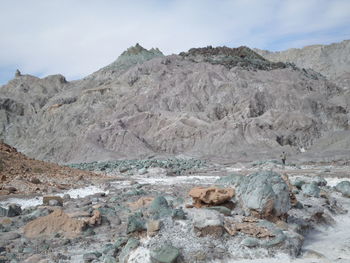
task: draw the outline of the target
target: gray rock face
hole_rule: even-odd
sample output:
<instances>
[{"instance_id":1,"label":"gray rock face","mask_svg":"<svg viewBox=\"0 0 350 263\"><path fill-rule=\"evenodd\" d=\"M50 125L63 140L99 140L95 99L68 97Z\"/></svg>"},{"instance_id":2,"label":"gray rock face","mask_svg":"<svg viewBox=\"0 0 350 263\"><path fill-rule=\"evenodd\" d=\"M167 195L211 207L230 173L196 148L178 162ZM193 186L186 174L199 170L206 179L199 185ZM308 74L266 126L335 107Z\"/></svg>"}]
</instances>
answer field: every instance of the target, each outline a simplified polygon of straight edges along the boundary
<instances>
[{"instance_id":1,"label":"gray rock face","mask_svg":"<svg viewBox=\"0 0 350 263\"><path fill-rule=\"evenodd\" d=\"M254 52L246 48L242 50L246 59L238 63L235 62L235 51L227 48L216 54L216 49L209 49L205 57L215 59L210 61L203 60L203 52L188 52L189 56L181 55L163 56L159 50L146 50L138 45L123 53L117 61L81 80L68 82L60 75L51 76L41 79L23 74L0 88L0 138L32 157L56 162L67 163L125 158L142 158L153 155L176 154L184 154L196 157L210 157L255 159L263 154L267 158L274 158L284 149L291 152L310 147L316 139L340 131L346 131L349 126L349 94L312 70L302 70L291 67L261 67L253 61L258 60L271 65ZM234 63L226 61L220 52L228 52Z\"/></svg>"},{"instance_id":2,"label":"gray rock face","mask_svg":"<svg viewBox=\"0 0 350 263\"><path fill-rule=\"evenodd\" d=\"M276 62L288 62L295 63L298 67L303 68L311 68L320 73L332 79L336 79L337 77L350 72L350 40L345 40L339 43L335 43L328 45L315 45L307 46L303 48L299 49L294 48L279 52L271 52L263 50L253 49L258 53L268 60Z\"/></svg>"},{"instance_id":3,"label":"gray rock face","mask_svg":"<svg viewBox=\"0 0 350 263\"><path fill-rule=\"evenodd\" d=\"M350 182L348 181L343 181L339 183L335 186L335 189L339 192L343 194L343 196L350 197Z\"/></svg>"},{"instance_id":4,"label":"gray rock face","mask_svg":"<svg viewBox=\"0 0 350 263\"><path fill-rule=\"evenodd\" d=\"M241 205L246 209L250 210L254 215L265 218L277 216L278 217L286 214L291 207L288 186L278 173L270 171L261 171L246 177L244 179L239 186L237 190L238 197L241 201Z\"/></svg>"}]
</instances>

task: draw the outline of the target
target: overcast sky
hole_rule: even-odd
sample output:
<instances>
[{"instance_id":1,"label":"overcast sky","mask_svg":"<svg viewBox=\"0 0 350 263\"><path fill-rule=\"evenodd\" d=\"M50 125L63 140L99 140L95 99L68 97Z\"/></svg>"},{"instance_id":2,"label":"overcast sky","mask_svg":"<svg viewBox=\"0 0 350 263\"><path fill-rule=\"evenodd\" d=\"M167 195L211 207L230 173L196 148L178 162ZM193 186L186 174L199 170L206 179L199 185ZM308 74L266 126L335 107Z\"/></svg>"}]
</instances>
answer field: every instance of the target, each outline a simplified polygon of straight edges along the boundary
<instances>
[{"instance_id":1,"label":"overcast sky","mask_svg":"<svg viewBox=\"0 0 350 263\"><path fill-rule=\"evenodd\" d=\"M157 47L166 54L178 53L196 47L225 45L231 47L243 45L272 50L281 50L293 47L301 47L312 44L326 44L350 38L350 0L172 0L119 1L115 0L0 0L0 84L4 84L14 76L14 71L18 68L25 74L31 74L41 77L51 74L62 73L69 80L83 77L114 61L124 50L138 42L146 48Z\"/></svg>"}]
</instances>

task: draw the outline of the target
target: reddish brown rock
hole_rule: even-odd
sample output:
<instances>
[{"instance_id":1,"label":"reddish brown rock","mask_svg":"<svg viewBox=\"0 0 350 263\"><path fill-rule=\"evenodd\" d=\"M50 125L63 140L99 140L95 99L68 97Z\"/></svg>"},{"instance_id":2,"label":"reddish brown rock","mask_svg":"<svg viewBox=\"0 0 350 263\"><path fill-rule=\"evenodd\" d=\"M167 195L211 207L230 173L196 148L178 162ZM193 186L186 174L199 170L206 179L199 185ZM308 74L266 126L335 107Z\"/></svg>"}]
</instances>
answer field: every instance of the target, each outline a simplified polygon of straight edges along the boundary
<instances>
[{"instance_id":1,"label":"reddish brown rock","mask_svg":"<svg viewBox=\"0 0 350 263\"><path fill-rule=\"evenodd\" d=\"M38 218L28 223L24 228L24 235L28 238L35 238L39 237L50 236L57 233L60 233L66 237L70 238L75 237L82 233L86 225L86 221L83 221L71 218L65 213L61 209L57 209L52 213L46 216Z\"/></svg>"},{"instance_id":2,"label":"reddish brown rock","mask_svg":"<svg viewBox=\"0 0 350 263\"><path fill-rule=\"evenodd\" d=\"M207 188L201 187L196 187L192 189L191 189L189 193L189 194L193 199L193 206L199 208L205 206L217 205L222 204L230 200L234 195L235 194L234 189L230 188L223 188L211 187Z\"/></svg>"}]
</instances>

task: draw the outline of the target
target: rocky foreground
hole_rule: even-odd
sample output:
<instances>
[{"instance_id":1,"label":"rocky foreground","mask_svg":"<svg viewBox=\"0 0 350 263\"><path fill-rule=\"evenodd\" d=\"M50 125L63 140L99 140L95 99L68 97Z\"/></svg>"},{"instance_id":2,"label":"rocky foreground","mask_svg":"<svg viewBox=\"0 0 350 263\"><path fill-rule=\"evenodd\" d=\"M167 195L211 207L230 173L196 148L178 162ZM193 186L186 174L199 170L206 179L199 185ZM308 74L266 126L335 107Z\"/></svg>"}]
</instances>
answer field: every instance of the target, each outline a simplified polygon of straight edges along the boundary
<instances>
[{"instance_id":1,"label":"rocky foreground","mask_svg":"<svg viewBox=\"0 0 350 263\"><path fill-rule=\"evenodd\" d=\"M74 198L63 191L60 196L44 196L41 205L30 206L31 198L22 208L18 204L10 204L11 200L3 201L0 211L0 262L158 262L251 262L246 260L259 259L255 262L350 262L350 250L346 247L349 240L332 241L336 252L332 253L332 243L327 250L314 248L309 237L315 230L322 231L324 226L338 226L338 219L346 214L350 196L349 167L345 166L290 165L284 166L275 161L228 165L221 165L190 159L173 159L78 164L73 166L106 173L111 180L99 185L100 191L84 197Z\"/></svg>"},{"instance_id":2,"label":"rocky foreground","mask_svg":"<svg viewBox=\"0 0 350 263\"><path fill-rule=\"evenodd\" d=\"M0 200L4 198L17 196L30 195L38 193L53 193L64 190L90 185L92 181L98 181L104 178L103 176L90 172L57 165L57 164L31 159L19 152L14 148L0 141Z\"/></svg>"}]
</instances>

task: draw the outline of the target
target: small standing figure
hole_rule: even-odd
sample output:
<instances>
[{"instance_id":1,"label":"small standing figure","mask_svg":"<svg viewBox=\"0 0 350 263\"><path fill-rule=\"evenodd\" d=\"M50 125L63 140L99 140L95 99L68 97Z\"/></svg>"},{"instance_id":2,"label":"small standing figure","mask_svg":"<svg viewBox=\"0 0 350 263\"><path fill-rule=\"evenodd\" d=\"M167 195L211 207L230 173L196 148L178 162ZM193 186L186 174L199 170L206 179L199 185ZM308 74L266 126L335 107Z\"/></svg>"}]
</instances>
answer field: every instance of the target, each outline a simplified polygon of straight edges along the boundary
<instances>
[{"instance_id":1,"label":"small standing figure","mask_svg":"<svg viewBox=\"0 0 350 263\"><path fill-rule=\"evenodd\" d=\"M286 159L287 156L285 152L283 151L281 155L281 157L283 165L285 165Z\"/></svg>"}]
</instances>

